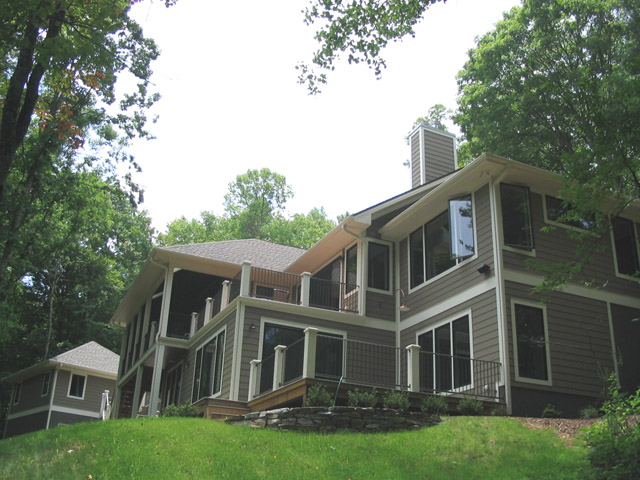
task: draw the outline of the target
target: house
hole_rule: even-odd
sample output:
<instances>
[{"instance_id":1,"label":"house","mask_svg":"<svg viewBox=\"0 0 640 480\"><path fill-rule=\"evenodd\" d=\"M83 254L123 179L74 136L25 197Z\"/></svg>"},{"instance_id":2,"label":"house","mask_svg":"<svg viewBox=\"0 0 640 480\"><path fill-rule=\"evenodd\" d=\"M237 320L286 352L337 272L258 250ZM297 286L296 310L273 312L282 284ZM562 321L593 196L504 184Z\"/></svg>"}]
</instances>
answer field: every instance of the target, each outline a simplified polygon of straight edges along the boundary
<instances>
[{"instance_id":1,"label":"house","mask_svg":"<svg viewBox=\"0 0 640 480\"><path fill-rule=\"evenodd\" d=\"M348 217L308 251L257 240L244 240L155 248L111 320L125 328L114 409L120 417L155 414L169 404L193 403L210 417L303 403L308 385L319 382L343 391L354 386L405 389L413 396L442 394L453 400L471 395L515 415L539 415L549 402L570 416L596 401L610 372L617 372L623 387L629 390L640 386L640 324L631 320L640 316L639 245L640 204L630 205L612 222L613 226L580 278L544 299L531 291L544 277L527 267L526 261L557 262L568 258L576 249L568 230L590 228L589 220L571 225L561 223L562 202L555 198L562 183L556 174L488 153L456 171L455 136L420 124L410 136L412 189Z\"/></svg>"},{"instance_id":2,"label":"house","mask_svg":"<svg viewBox=\"0 0 640 480\"><path fill-rule=\"evenodd\" d=\"M16 435L57 426L98 419L102 408L103 394L107 391L114 395L119 362L119 355L92 341L8 376L2 379L12 385L12 391L8 415L4 433L4 438Z\"/></svg>"}]
</instances>

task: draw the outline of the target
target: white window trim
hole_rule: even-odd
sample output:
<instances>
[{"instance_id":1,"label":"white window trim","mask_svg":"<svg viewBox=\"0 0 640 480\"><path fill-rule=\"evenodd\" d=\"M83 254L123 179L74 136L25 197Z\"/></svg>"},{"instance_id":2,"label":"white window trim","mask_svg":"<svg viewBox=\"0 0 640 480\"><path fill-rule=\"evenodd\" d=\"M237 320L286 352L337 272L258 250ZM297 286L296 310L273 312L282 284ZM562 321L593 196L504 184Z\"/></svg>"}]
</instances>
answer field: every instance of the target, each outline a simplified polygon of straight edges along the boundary
<instances>
[{"instance_id":1,"label":"white window trim","mask_svg":"<svg viewBox=\"0 0 640 480\"><path fill-rule=\"evenodd\" d=\"M196 368L198 351L202 350L204 346L224 331L225 335L224 344L223 342L222 366L220 376L220 390L218 393L205 397L199 397L195 402L191 401L190 403L192 404L196 403L204 398L218 398L222 393L222 379L224 378L225 360L227 338L227 327L226 325L206 337L206 340L202 341L199 346L195 349L193 363L193 371L190 400L193 400L193 389L195 385ZM198 385L198 390L199 392L200 385ZM201 364L201 370L202 368L202 362ZM177 368L178 364L174 369Z\"/></svg>"},{"instance_id":2,"label":"white window trim","mask_svg":"<svg viewBox=\"0 0 640 480\"><path fill-rule=\"evenodd\" d=\"M67 397L70 398L78 400L84 400L84 398L87 386L88 380L88 376L85 374L70 372L69 383L67 393ZM80 377L84 377L83 388L81 397L71 395L71 389L73 377L74 375Z\"/></svg>"},{"instance_id":3,"label":"white window trim","mask_svg":"<svg viewBox=\"0 0 640 480\"><path fill-rule=\"evenodd\" d=\"M546 224L574 231L580 233L586 233L592 236L597 237L596 233L590 231L590 230L577 227L559 222L549 219L547 211L546 201L546 197L549 197L558 199L560 198L553 195L543 194L542 198L544 221Z\"/></svg>"},{"instance_id":4,"label":"white window trim","mask_svg":"<svg viewBox=\"0 0 640 480\"><path fill-rule=\"evenodd\" d=\"M620 274L618 264L617 257L617 253L615 245L615 239L612 222L613 218L611 215L609 219L611 227L610 229L611 249L616 277L636 282L640 282L640 278L621 273ZM639 262L640 260L640 239L638 235L638 229L635 221L629 218L618 216L618 217L628 221L632 222L633 231L635 236L636 249L637 251Z\"/></svg>"},{"instance_id":5,"label":"white window trim","mask_svg":"<svg viewBox=\"0 0 640 480\"><path fill-rule=\"evenodd\" d=\"M473 364L474 357L473 324L472 311L470 308L459 313L447 316L446 318L416 331L415 336L415 344L418 345L418 337L423 334L431 331L435 332L436 329L446 324L451 324L455 321L466 316L468 317L469 330L470 350L471 372L471 383L458 388L457 389L453 388L454 382L452 377L452 392L442 392L442 395L449 395L455 393L463 392L475 388L475 380ZM451 356L453 356L453 337L452 330L451 328L450 342L451 352ZM434 370L435 368L435 361L434 363Z\"/></svg>"},{"instance_id":6,"label":"white window trim","mask_svg":"<svg viewBox=\"0 0 640 480\"><path fill-rule=\"evenodd\" d=\"M22 386L22 382L14 384L14 389L12 392L12 404L17 406L20 402L21 398Z\"/></svg>"},{"instance_id":7,"label":"white window trim","mask_svg":"<svg viewBox=\"0 0 640 480\"><path fill-rule=\"evenodd\" d=\"M51 371L47 372L43 375L43 381L41 391L41 397L45 397L49 394L51 387ZM47 390L43 392L44 388L45 382L48 376L47 386Z\"/></svg>"},{"instance_id":8,"label":"white window trim","mask_svg":"<svg viewBox=\"0 0 640 480\"><path fill-rule=\"evenodd\" d=\"M529 195L529 218L530 222L533 248L531 250L518 248L516 247L505 245L504 238L503 220L502 213L501 182L496 190L496 194L498 202L499 208L496 209L498 218L496 220L498 227L500 244L503 250L529 256L535 258L536 256L533 219L532 210L532 205L531 190L528 186L523 185L504 183L507 185L517 187L527 188ZM546 212L545 217L546 219Z\"/></svg>"},{"instance_id":9,"label":"white window trim","mask_svg":"<svg viewBox=\"0 0 640 480\"><path fill-rule=\"evenodd\" d=\"M475 194L471 191L472 207L473 230L474 240L474 254L463 259L454 266L443 272L423 282L415 287L411 288L410 247L410 234L406 237L407 241L407 276L408 294L413 293L437 281L445 276L450 274L469 262L478 259L477 220ZM445 212L441 212L425 221L419 228L422 230L423 254L423 270L425 277L427 273L426 262L426 246L424 242L424 226L436 217ZM449 212L449 201L454 200L468 194L458 195L447 200L447 208L446 212Z\"/></svg>"},{"instance_id":10,"label":"white window trim","mask_svg":"<svg viewBox=\"0 0 640 480\"><path fill-rule=\"evenodd\" d=\"M552 386L552 375L550 353L550 342L549 338L546 305L533 301L517 298L511 298L510 305L513 350L514 354L514 372L515 380L519 382L534 384L539 385ZM520 376L519 371L519 362L517 344L517 337L515 313L515 305L517 304L532 307L542 310L543 314L543 323L545 338L545 357L547 368L548 379L544 380L534 379Z\"/></svg>"},{"instance_id":11,"label":"white window trim","mask_svg":"<svg viewBox=\"0 0 640 480\"><path fill-rule=\"evenodd\" d=\"M392 274L391 276L392 268L392 259L393 243L388 241L371 238L367 238L365 244L366 242L366 261L362 261L365 266L365 270L363 274L363 280L366 279L366 291L373 292L390 295L392 294ZM388 255L388 281L389 289L385 290L373 288L368 286L368 270L369 264L368 260L369 256L369 243L376 243L387 246L389 248Z\"/></svg>"}]
</instances>

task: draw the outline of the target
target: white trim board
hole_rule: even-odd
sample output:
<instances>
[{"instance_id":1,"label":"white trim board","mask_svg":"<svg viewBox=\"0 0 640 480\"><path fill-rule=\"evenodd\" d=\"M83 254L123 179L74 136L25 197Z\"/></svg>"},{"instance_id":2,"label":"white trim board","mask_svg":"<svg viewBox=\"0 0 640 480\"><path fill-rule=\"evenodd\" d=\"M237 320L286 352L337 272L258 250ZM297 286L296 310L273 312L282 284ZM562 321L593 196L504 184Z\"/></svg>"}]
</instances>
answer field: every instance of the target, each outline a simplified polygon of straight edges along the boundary
<instances>
[{"instance_id":1,"label":"white trim board","mask_svg":"<svg viewBox=\"0 0 640 480\"><path fill-rule=\"evenodd\" d=\"M92 418L99 418L99 412L79 409L67 407L52 405L52 412L62 413L69 414L77 415Z\"/></svg>"},{"instance_id":2,"label":"white trim board","mask_svg":"<svg viewBox=\"0 0 640 480\"><path fill-rule=\"evenodd\" d=\"M44 412L49 410L49 404L19 412L14 413L10 413L7 417L7 420L11 420L22 417L39 413Z\"/></svg>"}]
</instances>

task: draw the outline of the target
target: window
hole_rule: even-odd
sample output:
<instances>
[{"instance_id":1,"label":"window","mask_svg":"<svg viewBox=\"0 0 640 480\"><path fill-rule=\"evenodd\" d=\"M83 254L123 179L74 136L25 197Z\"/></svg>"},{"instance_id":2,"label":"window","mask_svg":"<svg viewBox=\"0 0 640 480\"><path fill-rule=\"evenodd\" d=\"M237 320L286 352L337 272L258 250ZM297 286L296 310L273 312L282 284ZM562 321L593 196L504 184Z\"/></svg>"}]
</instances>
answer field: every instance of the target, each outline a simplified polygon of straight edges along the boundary
<instances>
[{"instance_id":1,"label":"window","mask_svg":"<svg viewBox=\"0 0 640 480\"><path fill-rule=\"evenodd\" d=\"M389 289L389 255L390 249L388 245L372 242L368 242L368 287L379 290L388 291Z\"/></svg>"},{"instance_id":2,"label":"window","mask_svg":"<svg viewBox=\"0 0 640 480\"><path fill-rule=\"evenodd\" d=\"M45 396L48 395L50 386L50 382L51 372L46 372L43 377L43 381L41 393L41 396Z\"/></svg>"},{"instance_id":3,"label":"window","mask_svg":"<svg viewBox=\"0 0 640 480\"><path fill-rule=\"evenodd\" d=\"M572 218L572 210L575 208L569 203L565 202L561 199L547 195L545 195L546 217L548 221L556 222L573 227L585 230L590 230L594 229L596 225L594 216L592 215L587 218Z\"/></svg>"},{"instance_id":4,"label":"window","mask_svg":"<svg viewBox=\"0 0 640 480\"><path fill-rule=\"evenodd\" d=\"M180 391L182 376L182 371L183 365L181 363L172 370L168 372L165 382L165 390L163 402L163 408L170 404L179 405L180 401Z\"/></svg>"},{"instance_id":5,"label":"window","mask_svg":"<svg viewBox=\"0 0 640 480\"><path fill-rule=\"evenodd\" d=\"M346 258L346 272L345 277L346 289L346 293L349 293L357 288L357 245L355 245L348 250L347 249Z\"/></svg>"},{"instance_id":6,"label":"window","mask_svg":"<svg viewBox=\"0 0 640 480\"><path fill-rule=\"evenodd\" d=\"M534 383L550 384L548 337L545 312L544 308L525 304L512 302L512 321L514 333L514 343L516 359L516 378Z\"/></svg>"},{"instance_id":7,"label":"window","mask_svg":"<svg viewBox=\"0 0 640 480\"><path fill-rule=\"evenodd\" d=\"M410 288L415 288L426 281L439 275L471 256L475 254L475 242L473 220L473 207L471 194L449 201L449 210L442 213L414 232L409 237L409 264Z\"/></svg>"},{"instance_id":8,"label":"window","mask_svg":"<svg viewBox=\"0 0 640 480\"><path fill-rule=\"evenodd\" d=\"M14 405L19 403L20 402L22 386L22 382L14 385L13 396L12 401Z\"/></svg>"},{"instance_id":9,"label":"window","mask_svg":"<svg viewBox=\"0 0 640 480\"><path fill-rule=\"evenodd\" d=\"M472 385L471 360L471 348L469 316L466 315L455 320L423 333L418 336L418 343L421 347L420 362L420 387L422 391L451 391Z\"/></svg>"},{"instance_id":10,"label":"window","mask_svg":"<svg viewBox=\"0 0 640 480\"><path fill-rule=\"evenodd\" d=\"M71 376L68 394L68 397L83 399L84 397L86 382L86 376L73 373L72 372Z\"/></svg>"},{"instance_id":11,"label":"window","mask_svg":"<svg viewBox=\"0 0 640 480\"><path fill-rule=\"evenodd\" d=\"M504 245L515 248L531 251L534 247L530 213L529 188L505 184L500 185L502 213L503 237Z\"/></svg>"},{"instance_id":12,"label":"window","mask_svg":"<svg viewBox=\"0 0 640 480\"><path fill-rule=\"evenodd\" d=\"M202 398L216 395L220 393L221 389L222 371L224 355L224 349L225 331L223 330L216 335L208 342L196 352L196 356L194 374L194 381L192 395L192 402L195 402Z\"/></svg>"},{"instance_id":13,"label":"window","mask_svg":"<svg viewBox=\"0 0 640 480\"><path fill-rule=\"evenodd\" d=\"M613 235L614 241L617 270L619 274L632 276L637 275L640 270L637 234L634 223L630 220L617 217L612 219Z\"/></svg>"}]
</instances>

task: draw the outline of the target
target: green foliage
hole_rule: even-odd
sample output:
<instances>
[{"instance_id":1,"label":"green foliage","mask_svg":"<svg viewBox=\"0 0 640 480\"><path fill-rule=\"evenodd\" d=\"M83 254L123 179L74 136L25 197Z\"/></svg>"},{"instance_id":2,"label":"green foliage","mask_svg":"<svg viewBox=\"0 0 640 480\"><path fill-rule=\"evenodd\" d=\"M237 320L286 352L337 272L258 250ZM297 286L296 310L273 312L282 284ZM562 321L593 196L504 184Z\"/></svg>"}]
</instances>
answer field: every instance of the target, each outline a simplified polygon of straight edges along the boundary
<instances>
[{"instance_id":1,"label":"green foliage","mask_svg":"<svg viewBox=\"0 0 640 480\"><path fill-rule=\"evenodd\" d=\"M446 398L442 396L436 395L428 395L422 400L420 408L422 412L434 415L446 415L448 407Z\"/></svg>"},{"instance_id":2,"label":"green foliage","mask_svg":"<svg viewBox=\"0 0 640 480\"><path fill-rule=\"evenodd\" d=\"M458 403L457 408L458 412L462 415L471 416L477 416L482 414L483 406L482 401L478 400L471 397L463 397Z\"/></svg>"},{"instance_id":3,"label":"green foliage","mask_svg":"<svg viewBox=\"0 0 640 480\"><path fill-rule=\"evenodd\" d=\"M580 410L580 418L586 419L590 419L599 418L600 416L600 412L598 408L594 406L590 405L585 407Z\"/></svg>"},{"instance_id":4,"label":"green foliage","mask_svg":"<svg viewBox=\"0 0 640 480\"><path fill-rule=\"evenodd\" d=\"M308 388L307 392L306 405L311 407L318 406L325 407L333 405L333 400L331 396L323 385L316 384Z\"/></svg>"},{"instance_id":5,"label":"green foliage","mask_svg":"<svg viewBox=\"0 0 640 480\"><path fill-rule=\"evenodd\" d=\"M162 417L198 417L199 415L197 408L194 406L189 404L175 405L171 404L166 406L162 411L160 415Z\"/></svg>"},{"instance_id":6,"label":"green foliage","mask_svg":"<svg viewBox=\"0 0 640 480\"><path fill-rule=\"evenodd\" d=\"M612 375L609 380L608 397L601 408L604 413L603 420L595 424L587 430L586 438L589 449L587 457L593 469L597 479L635 479L640 478L640 424L638 420L640 416L640 388L632 395L627 395L620 391L616 376Z\"/></svg>"},{"instance_id":7,"label":"green foliage","mask_svg":"<svg viewBox=\"0 0 640 480\"><path fill-rule=\"evenodd\" d=\"M548 403L544 408L541 414L542 419L543 418L558 418L562 417L563 413L562 411L558 409L552 404Z\"/></svg>"},{"instance_id":8,"label":"green foliage","mask_svg":"<svg viewBox=\"0 0 640 480\"><path fill-rule=\"evenodd\" d=\"M377 392L375 388L370 391L361 391L357 388L354 390L349 390L347 393L348 402L348 406L355 407L368 407L372 408L376 407L378 401L378 397Z\"/></svg>"},{"instance_id":9,"label":"green foliage","mask_svg":"<svg viewBox=\"0 0 640 480\"><path fill-rule=\"evenodd\" d=\"M397 410L401 412L406 412L409 407L409 399L407 394L399 391L393 390L387 390L383 395L383 404L384 408L388 408Z\"/></svg>"}]
</instances>

